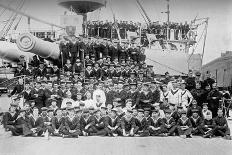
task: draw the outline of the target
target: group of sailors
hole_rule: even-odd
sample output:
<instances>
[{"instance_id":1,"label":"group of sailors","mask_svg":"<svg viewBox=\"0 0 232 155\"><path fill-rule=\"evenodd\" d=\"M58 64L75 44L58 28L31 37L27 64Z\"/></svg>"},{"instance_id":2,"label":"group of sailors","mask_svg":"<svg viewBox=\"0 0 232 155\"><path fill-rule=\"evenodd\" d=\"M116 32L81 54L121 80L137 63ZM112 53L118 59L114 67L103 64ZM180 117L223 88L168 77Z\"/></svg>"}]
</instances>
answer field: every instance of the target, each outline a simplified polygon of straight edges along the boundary
<instances>
[{"instance_id":1,"label":"group of sailors","mask_svg":"<svg viewBox=\"0 0 232 155\"><path fill-rule=\"evenodd\" d=\"M119 31L120 36L123 40L128 38L127 34L128 30L130 32L136 32L138 35L143 32L144 33L155 34L157 39L160 39L165 40L169 38L169 39L174 40L180 40L189 39L188 37L191 27L186 21L183 25L183 23L179 23L171 22L168 24L167 22L161 23L157 22L153 22L148 25L145 25L145 26L138 22L128 21L118 21L116 20L115 22L103 21L88 21L87 26L87 33L89 37L96 37L112 39L119 39L117 32L117 28Z\"/></svg>"},{"instance_id":2,"label":"group of sailors","mask_svg":"<svg viewBox=\"0 0 232 155\"><path fill-rule=\"evenodd\" d=\"M117 34L116 29L119 29L119 32L122 39L126 39L127 37L126 35L127 31L134 32L140 31L139 30L141 26L141 23L138 22L136 23L132 21L128 22L129 21L121 21L109 22L107 19L104 23L104 21L88 21L87 26L87 33L89 37L98 37L112 39L110 38L117 39L118 39L118 35Z\"/></svg>"},{"instance_id":3,"label":"group of sailors","mask_svg":"<svg viewBox=\"0 0 232 155\"><path fill-rule=\"evenodd\" d=\"M24 75L36 77L46 76L46 78L51 78L52 76L56 76L60 78L61 73L76 76L83 76L87 79L95 77L95 78L103 80L107 78L118 78L120 77L125 78L125 77L129 78L131 72L135 72L136 77L139 73L139 69L144 74L149 74L146 70L151 70L151 66L147 66L145 63L145 56L144 51L141 47L134 44L130 46L126 43L120 45L117 43L108 42L103 40L103 42L95 41L88 39L81 41L75 39L75 42L61 42L60 46L61 50L61 58L59 63L47 63L42 58L35 55L31 61L27 65L23 60L19 62L15 72L15 76L20 76Z\"/></svg>"},{"instance_id":4,"label":"group of sailors","mask_svg":"<svg viewBox=\"0 0 232 155\"><path fill-rule=\"evenodd\" d=\"M78 57L81 61L82 60L86 57L90 58L92 62L93 61L97 61L100 59L109 59L112 61L117 58L119 62L129 60L131 59L136 62L145 61L144 48L143 50L142 46L135 43L123 42L120 43L118 40L103 39L96 39L91 37L89 38L78 38L80 39L75 38L71 41L61 42L60 45L61 52L63 56L63 60L65 64L66 63L66 59L70 59L73 65Z\"/></svg>"},{"instance_id":5,"label":"group of sailors","mask_svg":"<svg viewBox=\"0 0 232 155\"><path fill-rule=\"evenodd\" d=\"M132 70L129 77L115 79L110 77L104 79L95 77L88 80L83 80L78 79L74 80L70 79L70 75L66 74L55 78L51 76L49 80L45 75L37 76L35 80L25 80L20 79L18 84L9 96L18 95L11 104L9 111L3 114L3 124L6 131L11 131L14 136L22 135L25 136L43 136L46 134L68 138L82 136L179 136L186 138L191 138L193 134L209 138L215 136L221 136L227 139L231 139L230 134L230 130L227 123L228 112L230 95L227 90L219 91L217 84L210 76L209 71L204 82L200 78L201 74L197 72L195 77L191 70L188 76L183 81L182 77L175 78L170 76L168 72L165 74L165 78L155 78L153 74L150 80L145 73L136 75ZM144 80L140 80L138 76L143 76ZM134 79L130 79L132 75ZM224 101L222 104L220 100Z\"/></svg>"}]
</instances>

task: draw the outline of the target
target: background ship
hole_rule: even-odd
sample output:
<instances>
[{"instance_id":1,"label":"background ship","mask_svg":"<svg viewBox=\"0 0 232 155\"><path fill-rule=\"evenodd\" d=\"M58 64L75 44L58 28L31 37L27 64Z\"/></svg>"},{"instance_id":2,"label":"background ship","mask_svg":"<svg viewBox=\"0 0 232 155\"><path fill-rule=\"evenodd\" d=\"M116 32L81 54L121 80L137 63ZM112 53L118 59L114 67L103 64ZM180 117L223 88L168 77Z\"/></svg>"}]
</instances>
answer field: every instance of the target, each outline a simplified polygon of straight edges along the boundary
<instances>
[{"instance_id":1,"label":"background ship","mask_svg":"<svg viewBox=\"0 0 232 155\"><path fill-rule=\"evenodd\" d=\"M169 0L167 0L167 10L163 13L167 13L166 30L166 37L161 39L157 39L155 35L145 34L142 30L136 35L140 37L140 42L143 37L147 38L149 42L149 46L145 47L146 63L154 66L154 70L156 74L161 75L168 71L172 75L177 75L186 76L189 70L200 71L202 64L202 58L203 58L208 25L208 18L196 18L191 21L189 25L189 31L187 32L185 37L181 37L177 39L174 36L174 31L171 27L170 14L171 12L169 8ZM53 46L49 43L46 43L39 39L35 37L28 35L18 37L18 40L25 44L21 44L26 48L16 48L14 43L8 44L0 50L0 57L5 60L13 62L17 62L20 55L24 55L27 59L31 59L34 53L45 58L59 59L59 50L53 50L47 47ZM83 23L73 26L82 28L83 36L88 38L87 29L87 23L88 19L87 16L90 12L94 12L93 13L107 5L111 1L101 0L58 0L57 4L64 7L73 14L84 17L82 19ZM13 16L9 19L10 23L7 23L6 28L1 31L1 37L7 36L10 29L12 29L12 25L14 25L14 29L17 29L17 25L21 22L20 18L24 17L24 16L28 18L28 26L30 29L30 21L33 20L41 22L48 25L62 29L63 29L65 33L65 29L69 28L69 25L59 25L48 22L37 18L27 14L22 11L21 10L26 0L22 0L22 1L17 8L13 8L8 5L0 4L0 6L4 8L13 12ZM143 23L148 27L153 23L148 16L142 4L139 0L135 0L137 4L141 14L146 22L147 23ZM43 49L35 50L34 49L30 50L26 49L33 43L33 39L34 40L41 42L41 46L46 44L47 48ZM196 48L198 45L199 41L203 41L202 54L195 54ZM198 28L202 26L204 30L199 35ZM18 16L20 17L18 21L13 20ZM112 9L112 14L115 21L115 15ZM36 32L32 33L38 37ZM54 35L52 32L47 35ZM2 41L1 44L5 44L5 41ZM57 45L52 48L57 48ZM129 38L125 38L126 41ZM160 43L162 40L162 46Z\"/></svg>"}]
</instances>

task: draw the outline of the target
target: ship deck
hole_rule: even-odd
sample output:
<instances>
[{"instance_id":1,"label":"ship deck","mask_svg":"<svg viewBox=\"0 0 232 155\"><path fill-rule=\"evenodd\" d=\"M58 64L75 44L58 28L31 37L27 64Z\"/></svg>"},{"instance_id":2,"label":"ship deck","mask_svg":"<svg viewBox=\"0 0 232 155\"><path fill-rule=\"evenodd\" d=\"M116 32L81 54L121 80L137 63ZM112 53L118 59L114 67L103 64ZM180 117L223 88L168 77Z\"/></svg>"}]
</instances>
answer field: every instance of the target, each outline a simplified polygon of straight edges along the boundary
<instances>
[{"instance_id":1,"label":"ship deck","mask_svg":"<svg viewBox=\"0 0 232 155\"><path fill-rule=\"evenodd\" d=\"M91 155L95 154L108 155L144 155L155 154L162 155L160 154L183 155L191 155L195 154L208 155L217 155L219 154L228 155L232 154L232 141L225 140L219 137L210 139L204 139L200 137L194 137L190 139L183 139L179 137L112 137L80 137L76 139L65 139L58 137L50 137L49 140L43 137L14 137L9 133L4 133L2 129L0 129L0 155L39 155L43 154L56 155L74 155L78 154L83 155ZM0 107L5 111L9 106L10 100L6 96L2 96L0 99ZM230 127L232 127L232 122L229 120Z\"/></svg>"}]
</instances>

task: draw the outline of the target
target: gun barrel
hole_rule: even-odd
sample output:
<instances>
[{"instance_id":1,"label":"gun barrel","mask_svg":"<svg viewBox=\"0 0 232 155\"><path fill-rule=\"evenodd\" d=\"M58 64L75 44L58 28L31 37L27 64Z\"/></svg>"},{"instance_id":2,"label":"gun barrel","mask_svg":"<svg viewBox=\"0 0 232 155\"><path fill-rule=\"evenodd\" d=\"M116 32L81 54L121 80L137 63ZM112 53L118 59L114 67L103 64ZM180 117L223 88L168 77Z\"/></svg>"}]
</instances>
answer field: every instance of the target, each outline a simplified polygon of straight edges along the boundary
<instances>
[{"instance_id":1,"label":"gun barrel","mask_svg":"<svg viewBox=\"0 0 232 155\"><path fill-rule=\"evenodd\" d=\"M4 41L0 41L0 58L11 62L18 62L20 57L21 55L22 57L22 55L26 57L30 56L32 59L32 57L29 53L29 56L27 53L23 52L22 51L18 49L17 45L14 43Z\"/></svg>"},{"instance_id":2,"label":"gun barrel","mask_svg":"<svg viewBox=\"0 0 232 155\"><path fill-rule=\"evenodd\" d=\"M16 43L19 49L25 52L28 52L33 53L42 57L43 58L47 59L51 59L55 60L59 59L60 55L60 52L59 45L55 43L50 43L52 42L45 41L36 37L29 33L23 33L17 38Z\"/></svg>"}]
</instances>

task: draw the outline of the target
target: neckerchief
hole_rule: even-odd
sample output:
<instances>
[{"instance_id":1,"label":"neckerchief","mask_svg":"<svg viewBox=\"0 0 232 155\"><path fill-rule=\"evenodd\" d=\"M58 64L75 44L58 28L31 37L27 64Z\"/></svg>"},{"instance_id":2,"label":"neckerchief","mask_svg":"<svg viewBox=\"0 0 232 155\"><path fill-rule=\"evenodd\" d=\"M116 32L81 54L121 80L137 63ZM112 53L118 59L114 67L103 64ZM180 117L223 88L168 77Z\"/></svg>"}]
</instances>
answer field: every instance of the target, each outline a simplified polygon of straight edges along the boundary
<instances>
[{"instance_id":1,"label":"neckerchief","mask_svg":"<svg viewBox=\"0 0 232 155\"><path fill-rule=\"evenodd\" d=\"M146 119L147 120L151 117L149 116L144 118Z\"/></svg>"},{"instance_id":2,"label":"neckerchief","mask_svg":"<svg viewBox=\"0 0 232 155\"><path fill-rule=\"evenodd\" d=\"M174 91L171 89L172 96L173 95L174 95L180 90L178 89L175 91Z\"/></svg>"},{"instance_id":3,"label":"neckerchief","mask_svg":"<svg viewBox=\"0 0 232 155\"><path fill-rule=\"evenodd\" d=\"M116 117L114 118L110 117L113 124L116 120L118 118Z\"/></svg>"},{"instance_id":4,"label":"neckerchief","mask_svg":"<svg viewBox=\"0 0 232 155\"><path fill-rule=\"evenodd\" d=\"M93 72L91 71L93 70L87 70L89 69L85 70L89 73Z\"/></svg>"},{"instance_id":5,"label":"neckerchief","mask_svg":"<svg viewBox=\"0 0 232 155\"><path fill-rule=\"evenodd\" d=\"M188 91L186 90L182 93L181 91L181 96L186 95L184 94Z\"/></svg>"},{"instance_id":6,"label":"neckerchief","mask_svg":"<svg viewBox=\"0 0 232 155\"><path fill-rule=\"evenodd\" d=\"M160 117L159 117L156 119L155 119L152 117L151 117L154 123L156 124L158 121Z\"/></svg>"},{"instance_id":7,"label":"neckerchief","mask_svg":"<svg viewBox=\"0 0 232 155\"><path fill-rule=\"evenodd\" d=\"M192 117L193 121L196 123L199 118L199 115L196 119Z\"/></svg>"},{"instance_id":8,"label":"neckerchief","mask_svg":"<svg viewBox=\"0 0 232 155\"><path fill-rule=\"evenodd\" d=\"M165 97L166 99L169 93L168 92L168 91L166 92L163 92L164 99ZM166 95L164 94L166 93Z\"/></svg>"},{"instance_id":9,"label":"neckerchief","mask_svg":"<svg viewBox=\"0 0 232 155\"><path fill-rule=\"evenodd\" d=\"M98 122L99 122L102 117L101 116L98 118L95 116L94 116Z\"/></svg>"},{"instance_id":10,"label":"neckerchief","mask_svg":"<svg viewBox=\"0 0 232 155\"><path fill-rule=\"evenodd\" d=\"M182 117L180 118L183 124L185 124L188 120L188 119L187 117L185 121Z\"/></svg>"},{"instance_id":11,"label":"neckerchief","mask_svg":"<svg viewBox=\"0 0 232 155\"><path fill-rule=\"evenodd\" d=\"M90 117L89 115L87 118L85 118L83 117L86 123L87 123L87 122Z\"/></svg>"},{"instance_id":12,"label":"neckerchief","mask_svg":"<svg viewBox=\"0 0 232 155\"><path fill-rule=\"evenodd\" d=\"M146 97L149 93L149 91L143 91L143 92Z\"/></svg>"}]
</instances>

